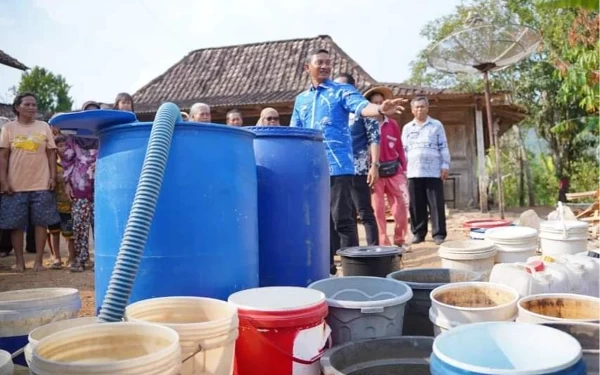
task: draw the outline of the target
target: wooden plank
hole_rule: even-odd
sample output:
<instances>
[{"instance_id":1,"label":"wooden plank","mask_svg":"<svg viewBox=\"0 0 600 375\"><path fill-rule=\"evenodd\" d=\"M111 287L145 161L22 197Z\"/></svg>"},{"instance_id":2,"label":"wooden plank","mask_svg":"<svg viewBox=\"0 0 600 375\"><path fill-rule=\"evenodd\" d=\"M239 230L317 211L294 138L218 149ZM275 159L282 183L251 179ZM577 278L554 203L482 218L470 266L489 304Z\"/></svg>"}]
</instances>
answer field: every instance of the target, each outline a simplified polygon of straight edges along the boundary
<instances>
[{"instance_id":1,"label":"wooden plank","mask_svg":"<svg viewBox=\"0 0 600 375\"><path fill-rule=\"evenodd\" d=\"M480 210L483 214L488 212L487 178L485 168L485 151L483 117L482 111L479 107L475 112L476 143L479 183L479 200Z\"/></svg>"},{"instance_id":2,"label":"wooden plank","mask_svg":"<svg viewBox=\"0 0 600 375\"><path fill-rule=\"evenodd\" d=\"M588 198L597 197L599 196L600 190L595 190L597 191L592 191L576 193L567 193L566 196L568 200L572 200Z\"/></svg>"}]
</instances>

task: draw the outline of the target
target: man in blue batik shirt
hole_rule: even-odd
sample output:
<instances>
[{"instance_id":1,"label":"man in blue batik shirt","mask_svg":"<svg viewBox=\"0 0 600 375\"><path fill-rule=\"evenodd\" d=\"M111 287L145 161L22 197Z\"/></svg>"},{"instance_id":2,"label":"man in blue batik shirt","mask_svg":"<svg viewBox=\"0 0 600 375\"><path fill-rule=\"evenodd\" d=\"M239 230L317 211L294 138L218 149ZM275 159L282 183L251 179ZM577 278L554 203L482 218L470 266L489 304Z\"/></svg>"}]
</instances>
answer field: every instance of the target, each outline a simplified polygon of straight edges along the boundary
<instances>
[{"instance_id":1,"label":"man in blue batik shirt","mask_svg":"<svg viewBox=\"0 0 600 375\"><path fill-rule=\"evenodd\" d=\"M328 50L321 49L310 52L305 63L305 68L311 77L311 88L297 96L291 120L289 126L319 129L323 131L330 170L330 206L332 227L329 232L335 231L340 239L339 245L332 243L330 249L330 273L337 273L333 258L339 248L358 246L358 238L356 222L353 216L351 190L354 173L354 165L352 145L352 139L349 126L349 114L353 113L356 117L374 117L380 115L389 115L400 114L404 109L400 104L406 101L402 99L385 100L381 105L373 104L366 100L352 85L337 83L330 80L331 68L331 60Z\"/></svg>"}]
</instances>

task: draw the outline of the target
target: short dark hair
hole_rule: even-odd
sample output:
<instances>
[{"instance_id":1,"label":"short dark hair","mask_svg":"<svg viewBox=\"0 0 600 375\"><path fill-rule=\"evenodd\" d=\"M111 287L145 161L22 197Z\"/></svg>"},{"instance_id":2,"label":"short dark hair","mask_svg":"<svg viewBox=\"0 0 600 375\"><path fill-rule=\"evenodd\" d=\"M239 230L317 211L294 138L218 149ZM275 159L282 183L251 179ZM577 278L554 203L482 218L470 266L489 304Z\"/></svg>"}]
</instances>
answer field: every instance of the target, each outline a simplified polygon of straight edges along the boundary
<instances>
[{"instance_id":1,"label":"short dark hair","mask_svg":"<svg viewBox=\"0 0 600 375\"><path fill-rule=\"evenodd\" d=\"M227 119L230 115L234 114L238 114L241 117L243 117L241 111L237 109L233 109L229 111L226 113L226 117Z\"/></svg>"},{"instance_id":2,"label":"short dark hair","mask_svg":"<svg viewBox=\"0 0 600 375\"><path fill-rule=\"evenodd\" d=\"M378 91L375 91L366 96L366 99L370 102L373 96L378 95L385 99L385 98L384 94Z\"/></svg>"},{"instance_id":3,"label":"short dark hair","mask_svg":"<svg viewBox=\"0 0 600 375\"><path fill-rule=\"evenodd\" d=\"M134 102L132 97L130 94L123 92L118 94L115 100L114 107L112 108L117 109L118 109L118 103L121 101L130 101L132 106L132 112L135 112L134 107Z\"/></svg>"},{"instance_id":4,"label":"short dark hair","mask_svg":"<svg viewBox=\"0 0 600 375\"><path fill-rule=\"evenodd\" d=\"M29 97L33 97L37 102L37 97L32 93L28 92L24 92L16 96L13 102L12 107L13 113L18 117L19 114L17 110L18 106L20 106L23 101L24 98Z\"/></svg>"},{"instance_id":5,"label":"short dark hair","mask_svg":"<svg viewBox=\"0 0 600 375\"><path fill-rule=\"evenodd\" d=\"M316 48L311 50L310 50L308 54L306 59L306 63L310 63L312 59L313 56L323 53L329 55L329 51L325 49L321 48Z\"/></svg>"},{"instance_id":6,"label":"short dark hair","mask_svg":"<svg viewBox=\"0 0 600 375\"><path fill-rule=\"evenodd\" d=\"M339 78L345 78L347 81L347 83L354 86L356 83L355 79L354 78L350 73L347 73L343 72L345 73L341 73L336 77Z\"/></svg>"},{"instance_id":7,"label":"short dark hair","mask_svg":"<svg viewBox=\"0 0 600 375\"><path fill-rule=\"evenodd\" d=\"M417 96L412 99L410 105L411 103L411 108L415 103L420 102L424 102L426 106L429 106L429 101L427 97L425 96L419 95L421 96Z\"/></svg>"}]
</instances>

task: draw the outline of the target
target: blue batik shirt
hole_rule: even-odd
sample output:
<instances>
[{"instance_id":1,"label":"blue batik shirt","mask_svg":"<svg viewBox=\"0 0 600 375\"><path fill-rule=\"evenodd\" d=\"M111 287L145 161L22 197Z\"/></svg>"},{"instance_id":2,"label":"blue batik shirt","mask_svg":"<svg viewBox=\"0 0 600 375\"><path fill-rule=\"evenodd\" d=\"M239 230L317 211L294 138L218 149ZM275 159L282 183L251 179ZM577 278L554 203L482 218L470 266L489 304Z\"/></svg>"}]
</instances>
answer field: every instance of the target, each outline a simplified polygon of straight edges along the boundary
<instances>
[{"instance_id":1,"label":"blue batik shirt","mask_svg":"<svg viewBox=\"0 0 600 375\"><path fill-rule=\"evenodd\" d=\"M352 139L349 124L349 114L353 113L359 118L362 111L369 103L352 85L337 83L327 79L317 87L311 86L311 88L297 96L290 124L293 127L301 127L323 130L327 155L331 176L344 175L354 175L355 171L353 158Z\"/></svg>"},{"instance_id":2,"label":"blue batik shirt","mask_svg":"<svg viewBox=\"0 0 600 375\"><path fill-rule=\"evenodd\" d=\"M408 163L407 174L407 178L440 178L442 169L450 169L451 158L444 128L442 123L435 119L428 117L423 125L418 125L414 120L408 123L403 127L402 134L402 141Z\"/></svg>"},{"instance_id":3,"label":"blue batik shirt","mask_svg":"<svg viewBox=\"0 0 600 375\"><path fill-rule=\"evenodd\" d=\"M373 144L380 144L380 131L379 122L374 118L367 118L357 117L352 113L349 120L352 138L352 144L354 160L355 172L356 175L367 175L370 167L370 146Z\"/></svg>"}]
</instances>

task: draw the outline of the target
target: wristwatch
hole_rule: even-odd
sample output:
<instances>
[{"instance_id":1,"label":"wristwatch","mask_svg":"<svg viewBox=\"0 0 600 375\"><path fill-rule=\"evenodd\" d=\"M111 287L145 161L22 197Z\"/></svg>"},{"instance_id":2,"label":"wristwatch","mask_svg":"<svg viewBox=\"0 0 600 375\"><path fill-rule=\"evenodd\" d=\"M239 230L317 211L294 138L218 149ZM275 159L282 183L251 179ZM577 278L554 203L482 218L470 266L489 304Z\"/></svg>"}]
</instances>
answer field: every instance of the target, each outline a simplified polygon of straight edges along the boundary
<instances>
[{"instance_id":1,"label":"wristwatch","mask_svg":"<svg viewBox=\"0 0 600 375\"><path fill-rule=\"evenodd\" d=\"M386 115L383 113L381 109L381 105L379 105L378 108L378 113L382 116Z\"/></svg>"},{"instance_id":2,"label":"wristwatch","mask_svg":"<svg viewBox=\"0 0 600 375\"><path fill-rule=\"evenodd\" d=\"M373 165L374 166L378 168L380 167L380 163L378 162L374 162L372 163Z\"/></svg>"}]
</instances>

